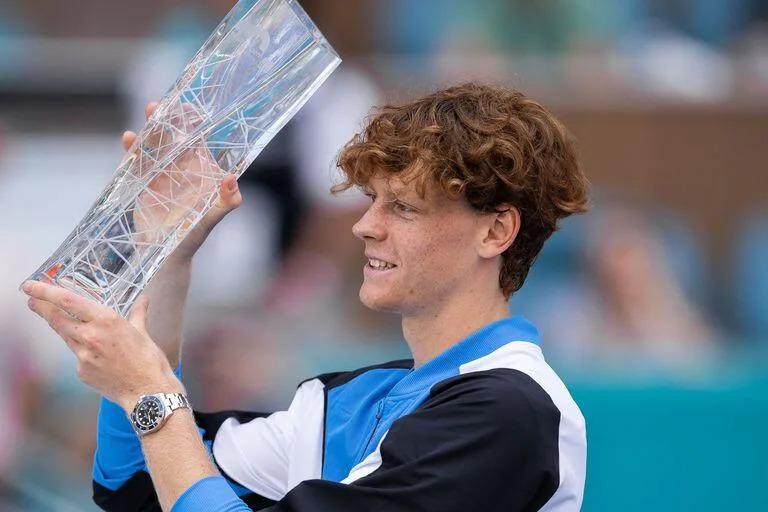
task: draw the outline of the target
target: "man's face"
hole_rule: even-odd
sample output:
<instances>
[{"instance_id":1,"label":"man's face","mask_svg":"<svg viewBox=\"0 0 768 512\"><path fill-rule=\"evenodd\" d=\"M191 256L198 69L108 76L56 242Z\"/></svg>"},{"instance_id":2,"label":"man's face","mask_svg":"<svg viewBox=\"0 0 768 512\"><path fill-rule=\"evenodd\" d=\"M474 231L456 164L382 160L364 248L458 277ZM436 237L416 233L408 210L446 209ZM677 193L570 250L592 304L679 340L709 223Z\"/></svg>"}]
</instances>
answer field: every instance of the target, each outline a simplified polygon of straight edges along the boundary
<instances>
[{"instance_id":1,"label":"man's face","mask_svg":"<svg viewBox=\"0 0 768 512\"><path fill-rule=\"evenodd\" d=\"M375 310L388 311L408 315L436 313L449 303L469 298L476 284L473 280L474 271L480 260L476 248L482 237L481 215L464 200L449 199L438 185L431 183L427 186L425 197L421 199L414 184L404 184L396 179L388 179L377 174L364 189L372 204L353 228L353 233L364 242L367 262L364 267L364 279L359 295L363 304Z\"/></svg>"}]
</instances>

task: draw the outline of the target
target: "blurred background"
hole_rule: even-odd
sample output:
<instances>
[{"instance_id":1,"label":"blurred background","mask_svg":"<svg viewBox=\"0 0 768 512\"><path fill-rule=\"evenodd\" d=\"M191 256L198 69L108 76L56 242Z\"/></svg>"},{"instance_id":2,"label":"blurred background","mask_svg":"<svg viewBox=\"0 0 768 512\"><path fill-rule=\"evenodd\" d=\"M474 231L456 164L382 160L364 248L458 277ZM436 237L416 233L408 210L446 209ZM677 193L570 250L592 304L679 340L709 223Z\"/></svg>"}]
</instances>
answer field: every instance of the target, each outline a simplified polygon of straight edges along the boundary
<instances>
[{"instance_id":1,"label":"blurred background","mask_svg":"<svg viewBox=\"0 0 768 512\"><path fill-rule=\"evenodd\" d=\"M198 409L244 408L269 411L287 405L298 382L313 375L407 356L397 317L368 312L356 301L362 266L361 245L349 232L362 207L357 195L330 196L334 156L373 105L408 99L441 86L473 79L509 84L550 106L574 132L593 188L594 212L567 221L547 244L522 291L512 297L511 311L528 316L541 328L544 353L568 383L587 420L590 449L584 511L681 511L764 510L768 471L768 161L768 0L299 0L344 59L341 67L241 178L246 203L219 227L197 258L189 306L184 359L186 381ZM232 0L133 0L129 2L86 0L0 0L0 497L1 511L89 511L97 396L75 378L73 357L42 321L27 311L17 285L54 251L95 200L121 159L120 133L142 128L144 103L161 97L186 62L232 5Z\"/></svg>"}]
</instances>

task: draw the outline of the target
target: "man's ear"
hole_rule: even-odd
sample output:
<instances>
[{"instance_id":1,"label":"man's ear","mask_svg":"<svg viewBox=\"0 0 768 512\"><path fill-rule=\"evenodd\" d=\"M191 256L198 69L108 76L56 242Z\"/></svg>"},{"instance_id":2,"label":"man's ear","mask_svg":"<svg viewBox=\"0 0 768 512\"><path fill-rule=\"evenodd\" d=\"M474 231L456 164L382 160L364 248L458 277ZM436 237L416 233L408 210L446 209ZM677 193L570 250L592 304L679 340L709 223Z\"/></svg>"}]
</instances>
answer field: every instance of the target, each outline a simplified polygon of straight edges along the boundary
<instances>
[{"instance_id":1,"label":"man's ear","mask_svg":"<svg viewBox=\"0 0 768 512\"><path fill-rule=\"evenodd\" d=\"M516 238L521 226L521 218L519 210L514 205L502 204L497 209L497 211L485 215L487 216L483 231L484 237L481 242L479 249L479 255L484 258L493 258L501 254L509 248Z\"/></svg>"}]
</instances>

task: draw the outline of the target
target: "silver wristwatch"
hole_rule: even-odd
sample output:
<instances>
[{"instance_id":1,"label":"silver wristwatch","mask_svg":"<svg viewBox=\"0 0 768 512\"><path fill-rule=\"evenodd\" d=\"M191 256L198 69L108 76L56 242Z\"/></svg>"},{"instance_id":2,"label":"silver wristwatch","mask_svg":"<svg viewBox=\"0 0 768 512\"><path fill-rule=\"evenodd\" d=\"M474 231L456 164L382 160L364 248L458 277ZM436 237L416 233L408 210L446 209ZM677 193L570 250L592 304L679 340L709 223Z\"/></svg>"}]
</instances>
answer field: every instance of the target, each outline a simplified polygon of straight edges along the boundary
<instances>
[{"instance_id":1,"label":"silver wristwatch","mask_svg":"<svg viewBox=\"0 0 768 512\"><path fill-rule=\"evenodd\" d=\"M130 420L134 429L139 437L141 437L157 430L165 423L174 410L181 408L189 408L190 405L186 395L177 393L158 393L160 394L145 395L141 396L130 415Z\"/></svg>"}]
</instances>

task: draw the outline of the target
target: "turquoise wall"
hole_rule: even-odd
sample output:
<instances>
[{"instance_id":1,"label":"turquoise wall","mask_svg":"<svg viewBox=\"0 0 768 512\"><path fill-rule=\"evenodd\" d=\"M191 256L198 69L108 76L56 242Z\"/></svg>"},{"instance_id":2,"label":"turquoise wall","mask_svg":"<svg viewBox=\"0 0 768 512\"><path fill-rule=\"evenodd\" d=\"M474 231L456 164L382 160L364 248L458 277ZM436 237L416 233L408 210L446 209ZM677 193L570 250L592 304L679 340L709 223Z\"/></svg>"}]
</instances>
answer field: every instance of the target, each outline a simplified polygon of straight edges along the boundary
<instances>
[{"instance_id":1,"label":"turquoise wall","mask_svg":"<svg viewBox=\"0 0 768 512\"><path fill-rule=\"evenodd\" d=\"M768 511L768 368L742 367L717 368L705 377L684 381L654 378L637 379L610 377L571 378L569 385L586 418L588 437L588 471L583 511L659 512L664 511Z\"/></svg>"}]
</instances>

